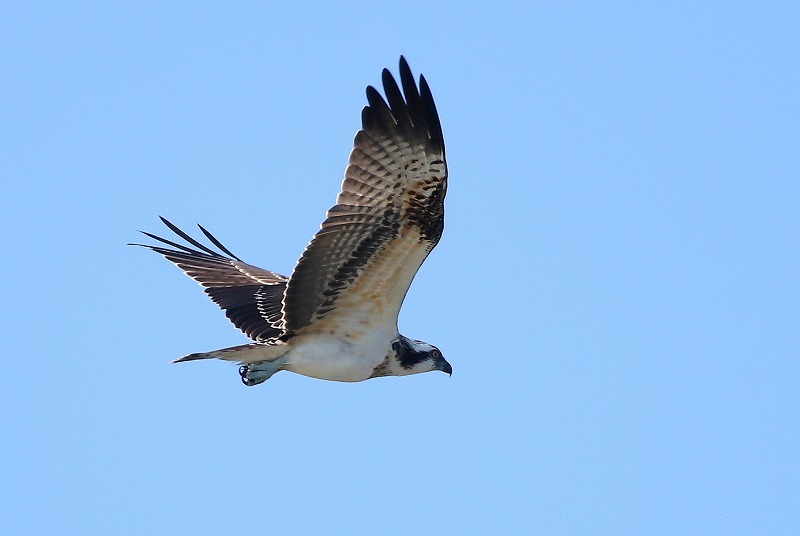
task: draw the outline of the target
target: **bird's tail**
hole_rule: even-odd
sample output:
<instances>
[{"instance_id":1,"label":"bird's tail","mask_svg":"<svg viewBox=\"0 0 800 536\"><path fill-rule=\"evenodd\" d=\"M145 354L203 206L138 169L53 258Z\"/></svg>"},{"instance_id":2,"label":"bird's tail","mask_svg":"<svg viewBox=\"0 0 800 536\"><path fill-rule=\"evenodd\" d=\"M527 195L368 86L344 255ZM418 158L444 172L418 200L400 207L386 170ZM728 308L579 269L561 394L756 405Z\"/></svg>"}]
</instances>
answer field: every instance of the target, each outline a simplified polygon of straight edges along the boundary
<instances>
[{"instance_id":1,"label":"bird's tail","mask_svg":"<svg viewBox=\"0 0 800 536\"><path fill-rule=\"evenodd\" d=\"M205 353L195 353L187 355L177 359L173 360L172 363L177 363L205 359L210 359L220 357L219 352L207 352Z\"/></svg>"},{"instance_id":2,"label":"bird's tail","mask_svg":"<svg viewBox=\"0 0 800 536\"><path fill-rule=\"evenodd\" d=\"M288 351L284 343L276 344L251 343L243 345L226 348L209 352L189 354L173 361L175 363L207 359L219 359L236 362L243 364L247 364L265 361L273 361Z\"/></svg>"}]
</instances>

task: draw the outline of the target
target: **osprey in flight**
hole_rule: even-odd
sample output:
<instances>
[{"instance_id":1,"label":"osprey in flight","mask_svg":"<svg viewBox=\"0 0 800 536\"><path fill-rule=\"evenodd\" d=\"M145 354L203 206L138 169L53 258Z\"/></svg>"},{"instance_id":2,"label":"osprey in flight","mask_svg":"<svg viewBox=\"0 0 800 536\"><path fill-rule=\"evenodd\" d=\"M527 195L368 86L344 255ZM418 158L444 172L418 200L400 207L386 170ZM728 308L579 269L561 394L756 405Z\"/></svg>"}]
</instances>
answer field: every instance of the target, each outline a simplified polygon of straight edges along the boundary
<instances>
[{"instance_id":1,"label":"osprey in flight","mask_svg":"<svg viewBox=\"0 0 800 536\"><path fill-rule=\"evenodd\" d=\"M451 374L453 370L436 346L398 334L398 313L415 273L439 240L443 230L447 172L443 134L430 88L422 75L417 85L405 59L400 57L400 87L387 69L382 70L386 101L373 86L366 89L368 104L362 111L362 129L357 133L337 201L302 255L290 278L246 263L234 255L201 225L200 230L218 251L199 242L162 217L163 223L189 246L148 233L142 233L164 245L142 245L164 256L201 284L235 326L255 342L183 357L174 362L216 358L239 363L241 380L248 386L260 384L282 369L325 380L354 382L382 376L398 376L438 370Z\"/></svg>"}]
</instances>

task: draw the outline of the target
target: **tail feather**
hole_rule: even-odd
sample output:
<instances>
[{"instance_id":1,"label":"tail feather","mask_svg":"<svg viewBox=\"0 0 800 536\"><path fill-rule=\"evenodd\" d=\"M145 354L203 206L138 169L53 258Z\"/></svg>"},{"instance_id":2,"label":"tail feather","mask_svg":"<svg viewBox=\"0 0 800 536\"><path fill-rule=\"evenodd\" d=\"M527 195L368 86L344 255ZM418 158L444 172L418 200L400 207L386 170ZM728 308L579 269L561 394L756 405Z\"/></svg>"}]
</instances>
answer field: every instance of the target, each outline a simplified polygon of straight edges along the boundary
<instances>
[{"instance_id":1,"label":"tail feather","mask_svg":"<svg viewBox=\"0 0 800 536\"><path fill-rule=\"evenodd\" d=\"M175 360L171 363L178 363L197 360L210 359L219 359L236 362L243 364L249 364L264 361L272 361L285 354L288 349L285 343L275 343L271 344L259 343L251 343L249 344L235 346L209 352L190 354Z\"/></svg>"},{"instance_id":2,"label":"tail feather","mask_svg":"<svg viewBox=\"0 0 800 536\"><path fill-rule=\"evenodd\" d=\"M173 360L172 363L178 363L197 360L206 359L210 359L218 357L215 352L210 352L206 353L196 353L190 354L180 358Z\"/></svg>"}]
</instances>

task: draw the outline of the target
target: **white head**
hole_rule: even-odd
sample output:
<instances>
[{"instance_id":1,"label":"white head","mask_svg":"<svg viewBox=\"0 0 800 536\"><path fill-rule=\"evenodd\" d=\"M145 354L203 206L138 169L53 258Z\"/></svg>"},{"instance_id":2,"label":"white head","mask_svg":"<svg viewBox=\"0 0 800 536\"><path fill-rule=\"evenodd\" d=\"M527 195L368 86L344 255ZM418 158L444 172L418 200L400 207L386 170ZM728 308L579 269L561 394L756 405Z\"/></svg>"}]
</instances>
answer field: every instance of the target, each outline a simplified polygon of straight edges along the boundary
<instances>
[{"instance_id":1,"label":"white head","mask_svg":"<svg viewBox=\"0 0 800 536\"><path fill-rule=\"evenodd\" d=\"M401 335L392 344L395 359L391 366L393 375L406 375L439 370L452 375L452 367L444 358L440 350L431 344L421 341L407 338Z\"/></svg>"}]
</instances>

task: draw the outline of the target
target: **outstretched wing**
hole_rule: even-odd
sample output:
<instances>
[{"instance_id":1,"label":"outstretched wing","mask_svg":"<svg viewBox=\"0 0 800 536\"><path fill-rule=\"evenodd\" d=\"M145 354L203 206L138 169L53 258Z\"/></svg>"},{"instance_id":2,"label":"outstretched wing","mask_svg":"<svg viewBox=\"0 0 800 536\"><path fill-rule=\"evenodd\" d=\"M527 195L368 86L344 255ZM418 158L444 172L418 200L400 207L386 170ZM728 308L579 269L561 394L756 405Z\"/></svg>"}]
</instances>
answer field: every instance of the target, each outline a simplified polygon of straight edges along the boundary
<instances>
[{"instance_id":1,"label":"outstretched wing","mask_svg":"<svg viewBox=\"0 0 800 536\"><path fill-rule=\"evenodd\" d=\"M162 217L162 221L176 234L197 249L193 249L147 232L142 233L170 247L141 244L133 244L148 248L162 255L202 285L211 299L221 307L233 324L254 341L263 342L283 334L282 302L288 279L284 276L244 263L233 254L202 226L198 226L204 234L225 256L205 246Z\"/></svg>"},{"instance_id":2,"label":"outstretched wing","mask_svg":"<svg viewBox=\"0 0 800 536\"><path fill-rule=\"evenodd\" d=\"M328 211L326 219L298 262L287 287L282 310L286 332L292 332L312 324L329 329L340 328L342 320L359 322L363 325L378 323L388 329L395 328L400 307L413 278L423 261L438 242L444 227L444 202L447 174L443 136L437 111L427 82L421 76L418 87L405 59L400 57L400 78L403 92L387 69L382 72L386 102L372 86L367 88L368 105L362 111L362 129L357 133L337 203ZM330 319L332 323L322 323L321 319Z\"/></svg>"}]
</instances>

